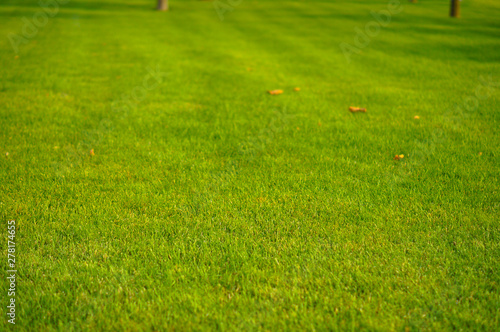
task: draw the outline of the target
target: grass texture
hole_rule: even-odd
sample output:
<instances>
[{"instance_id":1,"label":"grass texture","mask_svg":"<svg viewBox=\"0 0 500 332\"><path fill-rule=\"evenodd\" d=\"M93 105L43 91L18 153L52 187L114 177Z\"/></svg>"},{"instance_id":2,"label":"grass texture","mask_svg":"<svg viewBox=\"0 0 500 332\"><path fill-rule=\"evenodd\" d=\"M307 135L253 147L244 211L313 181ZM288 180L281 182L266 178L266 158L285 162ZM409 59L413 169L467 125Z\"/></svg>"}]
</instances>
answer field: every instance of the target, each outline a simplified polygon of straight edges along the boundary
<instances>
[{"instance_id":1,"label":"grass texture","mask_svg":"<svg viewBox=\"0 0 500 332\"><path fill-rule=\"evenodd\" d=\"M58 12L14 49L10 39L23 36L24 25L42 10L37 1L5 0L0 5L0 153L0 212L4 271L7 267L7 220L16 220L17 285L16 329L33 331L126 330L322 330L393 331L496 330L500 329L500 21L500 4L493 0L462 1L462 19L449 18L449 0L402 2L387 24L369 32L368 41L357 35L367 27L376 28L373 12L388 10L388 1L254 0L212 2L171 0L169 12L155 12L155 0L73 0L58 6ZM2 307L6 313L8 280L2 279ZM367 113L350 113L348 106L367 107ZM279 96L266 93L275 88L285 91ZM343 54L347 44L353 47L353 53ZM9 325L4 312L3 329Z\"/></svg>"}]
</instances>

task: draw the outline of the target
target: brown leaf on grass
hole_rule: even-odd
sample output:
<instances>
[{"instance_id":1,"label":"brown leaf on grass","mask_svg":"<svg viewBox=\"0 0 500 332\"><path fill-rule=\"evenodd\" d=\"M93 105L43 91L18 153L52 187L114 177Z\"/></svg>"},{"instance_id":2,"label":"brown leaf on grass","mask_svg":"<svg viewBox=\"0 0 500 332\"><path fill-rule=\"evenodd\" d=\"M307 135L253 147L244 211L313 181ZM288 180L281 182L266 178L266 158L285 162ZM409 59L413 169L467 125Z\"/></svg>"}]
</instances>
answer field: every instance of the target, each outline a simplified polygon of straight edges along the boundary
<instances>
[{"instance_id":1,"label":"brown leaf on grass","mask_svg":"<svg viewBox=\"0 0 500 332\"><path fill-rule=\"evenodd\" d=\"M269 90L268 93L272 95L278 95L283 93L283 90Z\"/></svg>"},{"instance_id":2,"label":"brown leaf on grass","mask_svg":"<svg viewBox=\"0 0 500 332\"><path fill-rule=\"evenodd\" d=\"M394 160L400 160L404 158L404 155L402 154L400 155L395 155Z\"/></svg>"},{"instance_id":3,"label":"brown leaf on grass","mask_svg":"<svg viewBox=\"0 0 500 332\"><path fill-rule=\"evenodd\" d=\"M349 106L349 111L354 112L365 112L367 111L366 108L355 107L351 106L350 108Z\"/></svg>"}]
</instances>

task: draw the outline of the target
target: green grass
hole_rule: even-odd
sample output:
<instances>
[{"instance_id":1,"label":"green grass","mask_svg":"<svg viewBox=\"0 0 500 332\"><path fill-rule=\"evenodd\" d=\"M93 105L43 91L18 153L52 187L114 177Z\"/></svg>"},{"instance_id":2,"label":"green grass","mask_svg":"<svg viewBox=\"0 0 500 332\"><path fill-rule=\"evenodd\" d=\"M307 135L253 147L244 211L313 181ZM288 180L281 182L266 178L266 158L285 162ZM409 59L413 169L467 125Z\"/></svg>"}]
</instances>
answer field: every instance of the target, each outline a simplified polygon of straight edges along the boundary
<instances>
[{"instance_id":1,"label":"green grass","mask_svg":"<svg viewBox=\"0 0 500 332\"><path fill-rule=\"evenodd\" d=\"M402 2L404 9L348 63L338 46L342 43L354 44L355 29L373 20L369 13L387 8L387 1L298 1L245 0L221 21L210 2L171 0L169 13L154 12L154 0L72 0L14 55L7 33L22 34L23 17L31 18L40 8L37 1L5 0L0 5L0 171L0 215L2 222L3 270L7 270L7 220L17 220L17 328L21 330L289 330L496 330L500 329L500 22L500 4L493 0L462 1L462 19L448 18L449 0ZM150 67L169 74L127 111L118 101L142 85ZM7 279L2 279L2 329L6 329ZM349 113L348 106L368 107L368 113ZM283 95L269 96L266 90L284 89ZM406 155L400 162L392 159L397 153ZM477 87L483 99L474 98Z\"/></svg>"}]
</instances>

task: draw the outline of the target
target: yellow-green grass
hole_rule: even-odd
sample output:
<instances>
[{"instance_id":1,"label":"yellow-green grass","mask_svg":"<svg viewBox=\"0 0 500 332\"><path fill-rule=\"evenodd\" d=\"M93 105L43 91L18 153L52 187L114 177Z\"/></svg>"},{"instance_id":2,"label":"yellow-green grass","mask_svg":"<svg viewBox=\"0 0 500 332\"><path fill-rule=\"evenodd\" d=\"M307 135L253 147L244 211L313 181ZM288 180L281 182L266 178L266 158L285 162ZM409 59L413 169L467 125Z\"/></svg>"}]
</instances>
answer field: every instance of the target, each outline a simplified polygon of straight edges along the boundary
<instances>
[{"instance_id":1,"label":"yellow-green grass","mask_svg":"<svg viewBox=\"0 0 500 332\"><path fill-rule=\"evenodd\" d=\"M220 20L212 2L170 0L170 12L155 12L153 0L70 1L15 52L8 38L22 33L25 21L41 10L37 1L5 0L0 5L0 211L4 256L2 269L7 270L7 220L16 220L16 328L23 330L285 330L499 330L500 304L500 147L500 4L493 0L462 1L462 19L449 19L449 1L420 1L415 4L401 0L402 11L391 16L391 22L347 61L341 43L355 45L356 29L375 20L370 13L387 9L388 1L264 1L244 0ZM7 327L8 280L2 279L2 327ZM348 106L367 107L368 113L349 113ZM160 71L159 84L150 79L150 70ZM271 89L285 90L279 97L266 94ZM133 107L120 102L124 97L132 101ZM150 88L143 94L144 79Z\"/></svg>"}]
</instances>

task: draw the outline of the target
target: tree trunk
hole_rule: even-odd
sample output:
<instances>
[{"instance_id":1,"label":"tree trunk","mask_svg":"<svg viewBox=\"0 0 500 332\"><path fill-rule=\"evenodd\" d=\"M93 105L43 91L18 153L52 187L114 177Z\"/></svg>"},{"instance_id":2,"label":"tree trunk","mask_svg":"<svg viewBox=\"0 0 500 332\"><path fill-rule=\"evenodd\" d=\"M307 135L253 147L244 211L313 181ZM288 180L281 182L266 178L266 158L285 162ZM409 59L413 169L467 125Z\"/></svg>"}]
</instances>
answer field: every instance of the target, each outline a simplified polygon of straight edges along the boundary
<instances>
[{"instance_id":1,"label":"tree trunk","mask_svg":"<svg viewBox=\"0 0 500 332\"><path fill-rule=\"evenodd\" d=\"M161 11L165 11L168 10L168 0L158 0L157 9L157 10Z\"/></svg>"},{"instance_id":2,"label":"tree trunk","mask_svg":"<svg viewBox=\"0 0 500 332\"><path fill-rule=\"evenodd\" d=\"M459 18L460 16L460 0L451 0L451 4L450 15L452 17Z\"/></svg>"}]
</instances>

